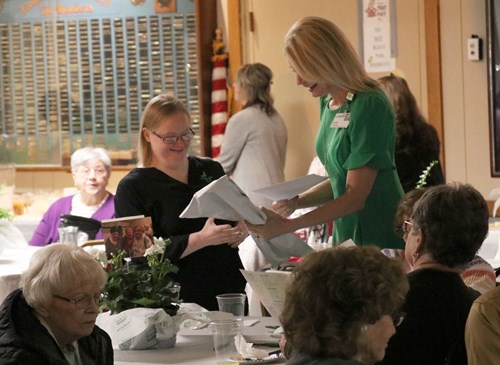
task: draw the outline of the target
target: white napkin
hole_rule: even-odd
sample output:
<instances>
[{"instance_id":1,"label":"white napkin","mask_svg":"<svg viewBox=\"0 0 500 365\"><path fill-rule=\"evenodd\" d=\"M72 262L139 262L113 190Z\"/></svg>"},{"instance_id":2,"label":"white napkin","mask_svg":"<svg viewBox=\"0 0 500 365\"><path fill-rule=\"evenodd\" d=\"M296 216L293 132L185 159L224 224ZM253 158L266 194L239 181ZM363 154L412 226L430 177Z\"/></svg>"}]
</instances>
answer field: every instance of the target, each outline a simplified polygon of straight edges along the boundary
<instances>
[{"instance_id":1,"label":"white napkin","mask_svg":"<svg viewBox=\"0 0 500 365\"><path fill-rule=\"evenodd\" d=\"M235 346L242 358L247 359L262 359L268 357L268 352L264 350L253 348L253 343L247 343L242 335L238 336L235 336Z\"/></svg>"}]
</instances>

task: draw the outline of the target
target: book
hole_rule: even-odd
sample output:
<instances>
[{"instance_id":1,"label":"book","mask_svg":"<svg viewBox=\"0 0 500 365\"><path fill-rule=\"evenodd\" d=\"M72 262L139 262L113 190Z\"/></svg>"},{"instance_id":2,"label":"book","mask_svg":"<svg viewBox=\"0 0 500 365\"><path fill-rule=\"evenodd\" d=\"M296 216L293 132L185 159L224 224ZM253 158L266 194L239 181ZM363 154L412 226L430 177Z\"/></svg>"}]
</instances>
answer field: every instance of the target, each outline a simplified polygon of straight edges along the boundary
<instances>
[{"instance_id":1,"label":"book","mask_svg":"<svg viewBox=\"0 0 500 365\"><path fill-rule=\"evenodd\" d=\"M143 256L147 248L151 247L154 242L151 217L146 217L143 215L133 216L102 220L101 225L107 258L111 258L111 254L117 254L123 250L126 252L126 257L131 257Z\"/></svg>"}]
</instances>

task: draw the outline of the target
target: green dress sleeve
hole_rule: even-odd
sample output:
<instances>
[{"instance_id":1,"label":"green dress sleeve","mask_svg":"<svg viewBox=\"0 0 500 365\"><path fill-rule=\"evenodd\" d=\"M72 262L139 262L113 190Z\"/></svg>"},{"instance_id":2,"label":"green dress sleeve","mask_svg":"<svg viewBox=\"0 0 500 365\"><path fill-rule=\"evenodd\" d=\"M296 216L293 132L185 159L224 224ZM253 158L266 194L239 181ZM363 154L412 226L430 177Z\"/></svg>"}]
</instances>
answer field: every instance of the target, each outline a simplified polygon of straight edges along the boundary
<instances>
[{"instance_id":1,"label":"green dress sleeve","mask_svg":"<svg viewBox=\"0 0 500 365\"><path fill-rule=\"evenodd\" d=\"M392 169L394 166L394 117L392 109L386 97L379 92L373 92L359 95L360 100L352 107L349 126L348 128L351 141L351 151L343 166L347 171L353 169L368 165L378 170L387 169Z\"/></svg>"}]
</instances>

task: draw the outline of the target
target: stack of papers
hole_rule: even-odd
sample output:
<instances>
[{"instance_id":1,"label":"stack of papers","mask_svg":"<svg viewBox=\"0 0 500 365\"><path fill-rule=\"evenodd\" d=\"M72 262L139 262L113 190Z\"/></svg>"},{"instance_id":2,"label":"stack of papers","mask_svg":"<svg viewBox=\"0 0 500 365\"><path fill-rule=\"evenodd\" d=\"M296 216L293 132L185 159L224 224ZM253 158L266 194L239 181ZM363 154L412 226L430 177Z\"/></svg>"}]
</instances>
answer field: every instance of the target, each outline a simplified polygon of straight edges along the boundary
<instances>
[{"instance_id":1,"label":"stack of papers","mask_svg":"<svg viewBox=\"0 0 500 365\"><path fill-rule=\"evenodd\" d=\"M290 199L305 191L318 184L328 179L328 177L326 177L314 174L310 174L296 179L281 183L259 189L252 191L262 195L274 201L277 201L286 199Z\"/></svg>"},{"instance_id":2,"label":"stack of papers","mask_svg":"<svg viewBox=\"0 0 500 365\"><path fill-rule=\"evenodd\" d=\"M195 193L190 203L180 215L181 218L191 218L210 217L220 219L236 221L245 220L253 224L264 224L267 218L264 212L254 205L241 189L226 174ZM290 233L268 240L252 237L267 260L274 266L286 261L292 256L302 257L313 249L309 246L293 233Z\"/></svg>"}]
</instances>

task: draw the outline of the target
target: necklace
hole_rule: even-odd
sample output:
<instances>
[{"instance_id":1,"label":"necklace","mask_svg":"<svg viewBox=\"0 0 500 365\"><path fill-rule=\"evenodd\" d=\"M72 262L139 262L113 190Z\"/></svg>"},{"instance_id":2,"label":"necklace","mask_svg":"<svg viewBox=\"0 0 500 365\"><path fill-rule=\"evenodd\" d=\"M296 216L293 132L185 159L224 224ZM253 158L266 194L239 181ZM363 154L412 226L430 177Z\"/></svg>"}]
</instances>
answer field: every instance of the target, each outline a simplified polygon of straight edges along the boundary
<instances>
[{"instance_id":1,"label":"necklace","mask_svg":"<svg viewBox=\"0 0 500 365\"><path fill-rule=\"evenodd\" d=\"M349 114L350 112L350 104L354 98L355 94L349 91L347 91L344 102L337 107L332 109L330 105L331 105L334 100L333 96L330 95L330 99L327 102L327 108L335 113L329 128L332 129L332 123L336 116L342 113ZM323 135L323 141L324 149L323 154L325 167L327 166L328 158L329 151L334 138L335 132L333 131L328 139L327 136L328 126L324 126Z\"/></svg>"}]
</instances>

